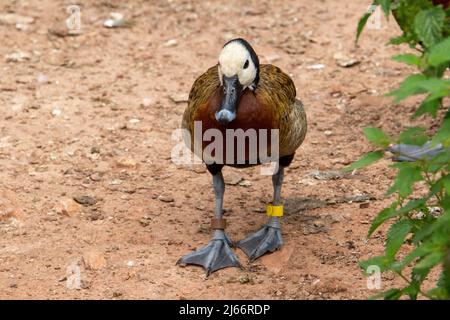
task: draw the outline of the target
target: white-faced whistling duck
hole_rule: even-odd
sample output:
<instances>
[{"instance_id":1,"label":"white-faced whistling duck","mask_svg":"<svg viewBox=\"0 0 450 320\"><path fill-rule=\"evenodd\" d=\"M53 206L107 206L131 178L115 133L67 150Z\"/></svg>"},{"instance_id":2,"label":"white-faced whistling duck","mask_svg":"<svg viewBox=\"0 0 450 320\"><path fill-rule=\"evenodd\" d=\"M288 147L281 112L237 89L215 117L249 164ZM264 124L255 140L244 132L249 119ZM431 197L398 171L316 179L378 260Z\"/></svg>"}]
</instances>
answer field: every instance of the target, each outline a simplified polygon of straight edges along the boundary
<instances>
[{"instance_id":1,"label":"white-faced whistling duck","mask_svg":"<svg viewBox=\"0 0 450 320\"><path fill-rule=\"evenodd\" d=\"M226 224L222 209L225 185L221 171L224 165L236 167L247 167L261 163L260 158L257 163L247 161L243 164L234 162L206 161L202 152L212 141L195 141L194 122L201 122L202 136L209 128L225 133L228 129L241 130L255 129L258 134L258 139L263 139L259 135L260 129L278 129L278 155L276 159L277 169L271 176L274 190L273 200L267 207L268 222L257 232L236 243L237 247L241 248L252 261L268 252L273 252L282 246L280 217L284 214L281 199L281 190L285 167L289 166L297 150L305 138L307 127L306 116L301 101L296 99L296 88L291 78L278 67L268 64L260 65L258 57L249 43L240 38L227 42L220 52L218 64L210 68L195 81L191 89L187 106L182 121L182 126L189 134L188 146L202 158L213 177L213 184L215 196L215 217L211 222L211 227L214 231L213 239L208 245L182 257L177 263L181 265L193 264L203 266L207 275L219 269L232 266L242 267L237 258L231 249L232 243L224 231ZM245 143L245 154L249 155L251 147L249 139ZM201 145L200 152L196 152L194 147L196 143ZM225 147L221 154L225 157L226 152ZM266 149L271 150L270 144ZM242 150L236 150L235 154Z\"/></svg>"}]
</instances>

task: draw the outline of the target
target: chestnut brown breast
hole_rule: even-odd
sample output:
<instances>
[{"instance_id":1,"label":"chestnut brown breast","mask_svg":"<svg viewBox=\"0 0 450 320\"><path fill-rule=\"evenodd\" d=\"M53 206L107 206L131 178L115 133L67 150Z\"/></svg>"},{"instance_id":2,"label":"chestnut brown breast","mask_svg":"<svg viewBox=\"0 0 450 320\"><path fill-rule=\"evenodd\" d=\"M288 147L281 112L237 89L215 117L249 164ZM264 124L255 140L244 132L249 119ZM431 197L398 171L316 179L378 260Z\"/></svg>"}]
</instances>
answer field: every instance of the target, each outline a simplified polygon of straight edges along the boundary
<instances>
[{"instance_id":1,"label":"chestnut brown breast","mask_svg":"<svg viewBox=\"0 0 450 320\"><path fill-rule=\"evenodd\" d=\"M219 109L222 97L222 91L219 86L215 91L208 103L200 107L195 114L194 121L202 121L203 127L206 129L214 128L222 131L226 129L241 129L245 130L250 129L270 129L274 128L273 123L273 116L271 108L261 103L253 92L246 88L240 99L239 106L238 104L236 119L226 126L220 125L215 118L215 114Z\"/></svg>"},{"instance_id":2,"label":"chestnut brown breast","mask_svg":"<svg viewBox=\"0 0 450 320\"><path fill-rule=\"evenodd\" d=\"M222 91L219 86L215 91L208 103L202 105L196 112L193 120L202 122L202 137L208 129L216 129L220 131L223 138L223 145L222 152L224 163L227 156L227 148L233 147L233 163L226 163L232 166L237 164L239 151L245 158L245 165L256 164L260 162L258 158L257 163L249 163L249 159L253 159L251 153L252 151L257 153L254 157L263 152L270 153L270 147L271 129L277 129L273 119L273 113L270 107L260 102L257 97L251 90L247 89L243 92L238 106L235 120L225 126L221 125L215 118L215 114L219 109L222 97ZM246 137L240 145L238 140L234 136L228 135L226 131L234 130L234 134L240 134L236 129L242 129L244 133L251 134L250 128L256 135L256 141ZM203 150L214 141L206 141L202 141ZM266 129L266 136L261 136L261 129ZM260 146L268 146L265 148L260 149ZM254 144L252 150L251 143Z\"/></svg>"}]
</instances>

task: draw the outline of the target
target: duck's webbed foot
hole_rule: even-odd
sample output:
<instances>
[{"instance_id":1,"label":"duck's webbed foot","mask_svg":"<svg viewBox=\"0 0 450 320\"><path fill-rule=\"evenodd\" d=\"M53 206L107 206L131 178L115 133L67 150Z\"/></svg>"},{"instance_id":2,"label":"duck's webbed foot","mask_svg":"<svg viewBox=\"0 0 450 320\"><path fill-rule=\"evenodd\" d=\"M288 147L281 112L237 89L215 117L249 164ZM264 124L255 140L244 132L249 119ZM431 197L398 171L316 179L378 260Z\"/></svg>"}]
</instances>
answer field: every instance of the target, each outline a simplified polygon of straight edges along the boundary
<instances>
[{"instance_id":1,"label":"duck's webbed foot","mask_svg":"<svg viewBox=\"0 0 450 320\"><path fill-rule=\"evenodd\" d=\"M413 162L419 160L426 159L430 159L443 151L444 151L443 146L439 144L432 146L431 140L422 146L403 144L398 144L390 146L388 150L394 154L393 160L401 162Z\"/></svg>"},{"instance_id":2,"label":"duck's webbed foot","mask_svg":"<svg viewBox=\"0 0 450 320\"><path fill-rule=\"evenodd\" d=\"M258 231L250 235L246 238L238 242L236 246L240 248L245 252L248 257L250 262L255 260L263 255L268 252L273 252L281 248L283 242L281 232L281 227L279 221L277 217L271 217L266 225L265 225Z\"/></svg>"},{"instance_id":3,"label":"duck's webbed foot","mask_svg":"<svg viewBox=\"0 0 450 320\"><path fill-rule=\"evenodd\" d=\"M177 264L184 266L188 264L199 265L205 269L207 276L213 272L226 267L242 267L236 256L231 249L232 243L223 230L216 230L213 238L208 245L182 257L178 260Z\"/></svg>"}]
</instances>

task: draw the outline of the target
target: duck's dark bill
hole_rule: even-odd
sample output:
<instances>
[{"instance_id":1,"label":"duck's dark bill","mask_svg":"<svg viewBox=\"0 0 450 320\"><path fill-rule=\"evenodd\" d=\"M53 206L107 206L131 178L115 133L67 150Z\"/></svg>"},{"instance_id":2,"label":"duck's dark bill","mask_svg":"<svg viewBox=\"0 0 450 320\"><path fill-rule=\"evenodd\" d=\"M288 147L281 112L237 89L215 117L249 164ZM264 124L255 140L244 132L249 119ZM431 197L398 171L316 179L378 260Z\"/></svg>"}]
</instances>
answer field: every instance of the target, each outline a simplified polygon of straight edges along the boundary
<instances>
[{"instance_id":1,"label":"duck's dark bill","mask_svg":"<svg viewBox=\"0 0 450 320\"><path fill-rule=\"evenodd\" d=\"M228 124L236 118L237 106L239 103L239 99L243 88L239 81L238 77L237 75L230 77L223 76L223 94L220 108L216 115L216 120L223 125Z\"/></svg>"}]
</instances>

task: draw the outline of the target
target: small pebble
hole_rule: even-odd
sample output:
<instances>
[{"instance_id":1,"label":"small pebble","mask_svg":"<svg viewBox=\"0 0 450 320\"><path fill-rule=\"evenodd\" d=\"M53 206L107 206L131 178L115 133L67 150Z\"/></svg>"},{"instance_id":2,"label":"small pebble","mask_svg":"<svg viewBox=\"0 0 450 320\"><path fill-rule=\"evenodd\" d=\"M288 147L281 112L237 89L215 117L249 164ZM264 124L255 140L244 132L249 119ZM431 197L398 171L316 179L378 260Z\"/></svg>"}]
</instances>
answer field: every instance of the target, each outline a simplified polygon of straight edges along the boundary
<instances>
[{"instance_id":1,"label":"small pebble","mask_svg":"<svg viewBox=\"0 0 450 320\"><path fill-rule=\"evenodd\" d=\"M61 115L62 111L59 109L53 109L51 113L53 115L51 116L57 117Z\"/></svg>"},{"instance_id":2,"label":"small pebble","mask_svg":"<svg viewBox=\"0 0 450 320\"><path fill-rule=\"evenodd\" d=\"M172 47L177 45L178 43L179 42L175 39L171 39L167 41L162 45L165 47Z\"/></svg>"}]
</instances>

